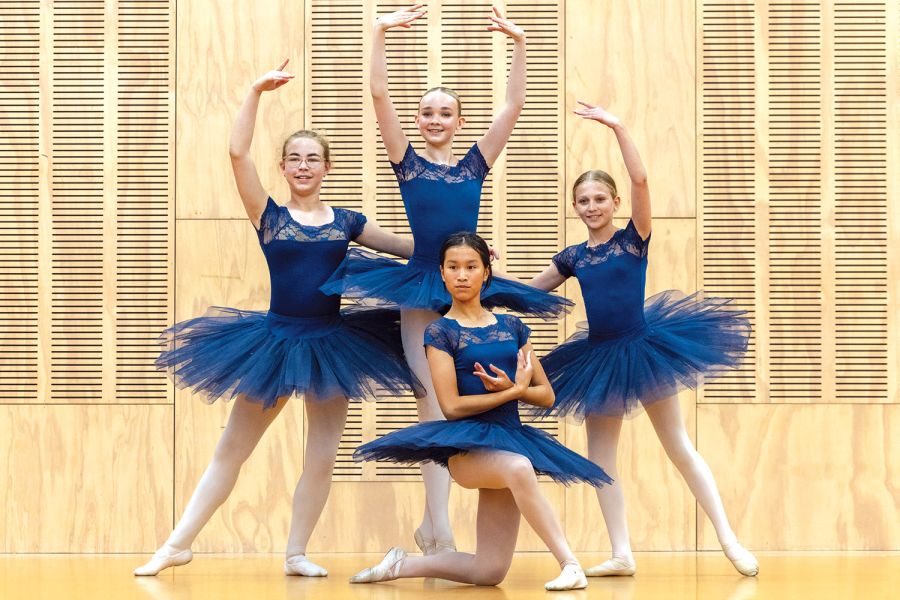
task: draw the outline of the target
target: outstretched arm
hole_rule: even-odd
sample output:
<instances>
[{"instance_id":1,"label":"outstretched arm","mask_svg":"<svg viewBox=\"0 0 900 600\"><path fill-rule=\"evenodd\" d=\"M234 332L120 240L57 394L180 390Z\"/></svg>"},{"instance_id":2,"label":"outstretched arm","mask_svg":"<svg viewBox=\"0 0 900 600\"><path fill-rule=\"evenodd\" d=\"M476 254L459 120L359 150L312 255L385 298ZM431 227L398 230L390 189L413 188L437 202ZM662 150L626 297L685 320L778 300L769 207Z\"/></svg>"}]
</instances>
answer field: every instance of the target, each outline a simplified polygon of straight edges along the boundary
<instances>
[{"instance_id":1,"label":"outstretched arm","mask_svg":"<svg viewBox=\"0 0 900 600\"><path fill-rule=\"evenodd\" d=\"M505 146L524 107L526 96L526 38L524 30L505 17L498 9L494 8L494 15L489 17L493 23L487 30L501 32L514 40L514 47L507 88L505 104L495 116L487 132L477 143L480 150L488 166L492 166Z\"/></svg>"},{"instance_id":2,"label":"outstretched arm","mask_svg":"<svg viewBox=\"0 0 900 600\"><path fill-rule=\"evenodd\" d=\"M249 153L254 132L256 118L260 96L264 91L275 90L290 81L295 76L283 71L288 62L287 58L278 68L265 74L253 83L235 118L229 142L229 152L236 184L247 214L254 226L258 229L260 218L265 207L268 195L261 183L258 173Z\"/></svg>"},{"instance_id":3,"label":"outstretched arm","mask_svg":"<svg viewBox=\"0 0 900 600\"><path fill-rule=\"evenodd\" d=\"M373 101L376 117L389 160L395 163L400 163L404 155L409 142L403 130L397 113L389 94L385 43L386 31L394 27L410 28L412 23L425 15L426 11L422 10L423 4L415 4L410 7L379 17L374 25L370 79L370 91Z\"/></svg>"},{"instance_id":4,"label":"outstretched arm","mask_svg":"<svg viewBox=\"0 0 900 600\"><path fill-rule=\"evenodd\" d=\"M413 252L414 246L412 237L408 236L401 236L390 232L376 225L370 221L366 223L362 233L355 240L357 243L370 249L387 253L404 258L409 258Z\"/></svg>"},{"instance_id":5,"label":"outstretched arm","mask_svg":"<svg viewBox=\"0 0 900 600\"><path fill-rule=\"evenodd\" d=\"M614 131L631 181L632 222L642 239L646 239L650 235L652 227L650 197L646 171L634 142L619 118L611 114L601 107L578 101L584 107L573 112L584 118L597 121L605 125Z\"/></svg>"},{"instance_id":6,"label":"outstretched arm","mask_svg":"<svg viewBox=\"0 0 900 600\"><path fill-rule=\"evenodd\" d=\"M541 273L532 279L527 285L546 291L550 291L554 290L564 283L567 278L560 273L556 265L552 263Z\"/></svg>"}]
</instances>

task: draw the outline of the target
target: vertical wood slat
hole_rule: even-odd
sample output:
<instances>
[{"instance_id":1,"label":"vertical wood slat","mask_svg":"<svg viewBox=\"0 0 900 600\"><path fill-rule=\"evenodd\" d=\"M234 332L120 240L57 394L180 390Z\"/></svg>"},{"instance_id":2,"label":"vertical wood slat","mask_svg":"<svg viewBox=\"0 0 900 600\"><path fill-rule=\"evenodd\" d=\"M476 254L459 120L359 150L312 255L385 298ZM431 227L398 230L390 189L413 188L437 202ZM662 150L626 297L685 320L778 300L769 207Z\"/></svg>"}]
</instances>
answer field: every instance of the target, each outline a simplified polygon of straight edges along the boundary
<instances>
[{"instance_id":1,"label":"vertical wood slat","mask_svg":"<svg viewBox=\"0 0 900 600\"><path fill-rule=\"evenodd\" d=\"M0 129L0 284L0 403L17 402L36 402L38 395L38 287L39 255L38 248L40 199L39 114L39 81L34 75L40 64L40 1L0 2Z\"/></svg>"},{"instance_id":2,"label":"vertical wood slat","mask_svg":"<svg viewBox=\"0 0 900 600\"><path fill-rule=\"evenodd\" d=\"M122 401L171 402L171 386L165 376L154 369L154 360L159 350L155 337L171 323L174 312L172 295L174 272L172 261L174 204L171 165L174 161L173 110L169 91L174 88L174 6L171 0L119 0L117 19L118 73L116 95L116 166L115 263L116 267L115 322L116 397Z\"/></svg>"},{"instance_id":3,"label":"vertical wood slat","mask_svg":"<svg viewBox=\"0 0 900 600\"><path fill-rule=\"evenodd\" d=\"M835 199L835 238L836 320L835 343L835 398L844 401L887 401L887 312L888 308L887 269L888 250L887 141L887 54L886 5L881 2L834 2L834 23Z\"/></svg>"},{"instance_id":4,"label":"vertical wood slat","mask_svg":"<svg viewBox=\"0 0 900 600\"><path fill-rule=\"evenodd\" d=\"M821 101L822 23L820 2L770 1L768 13L768 77L769 151L768 180L769 216L768 220L769 276L769 396L772 401L817 400L822 399L822 230L822 180L821 176L822 128Z\"/></svg>"},{"instance_id":5,"label":"vertical wood slat","mask_svg":"<svg viewBox=\"0 0 900 600\"><path fill-rule=\"evenodd\" d=\"M755 181L757 174L754 154L756 143L755 125L756 121L755 94L756 84L754 38L756 34L754 1L732 3L704 2L701 7L700 26L699 130L700 134L698 158L702 248L699 255L703 289L709 294L733 299L735 307L746 310L754 330L743 366L707 384L702 391L702 400L709 402L746 400L756 395L756 264Z\"/></svg>"},{"instance_id":6,"label":"vertical wood slat","mask_svg":"<svg viewBox=\"0 0 900 600\"><path fill-rule=\"evenodd\" d=\"M103 400L104 232L104 187L112 183L104 180L104 134L107 118L104 107L105 34L105 4L103 0L62 0L51 5L53 34L52 55L51 177L52 253L51 364L51 393L54 401L73 402L98 402Z\"/></svg>"}]
</instances>

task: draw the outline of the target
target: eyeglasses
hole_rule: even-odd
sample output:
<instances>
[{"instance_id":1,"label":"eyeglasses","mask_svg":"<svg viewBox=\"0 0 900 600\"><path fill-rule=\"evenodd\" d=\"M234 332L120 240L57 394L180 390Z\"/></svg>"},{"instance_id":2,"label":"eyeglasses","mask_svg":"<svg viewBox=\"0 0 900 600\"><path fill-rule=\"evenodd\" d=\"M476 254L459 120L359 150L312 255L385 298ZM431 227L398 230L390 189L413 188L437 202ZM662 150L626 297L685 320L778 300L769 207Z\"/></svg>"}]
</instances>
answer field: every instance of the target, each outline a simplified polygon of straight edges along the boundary
<instances>
[{"instance_id":1,"label":"eyeglasses","mask_svg":"<svg viewBox=\"0 0 900 600\"><path fill-rule=\"evenodd\" d=\"M305 163L309 169L315 169L321 166L325 161L318 157L309 157L305 158L293 155L291 155L283 159L286 166L293 168L296 168Z\"/></svg>"}]
</instances>

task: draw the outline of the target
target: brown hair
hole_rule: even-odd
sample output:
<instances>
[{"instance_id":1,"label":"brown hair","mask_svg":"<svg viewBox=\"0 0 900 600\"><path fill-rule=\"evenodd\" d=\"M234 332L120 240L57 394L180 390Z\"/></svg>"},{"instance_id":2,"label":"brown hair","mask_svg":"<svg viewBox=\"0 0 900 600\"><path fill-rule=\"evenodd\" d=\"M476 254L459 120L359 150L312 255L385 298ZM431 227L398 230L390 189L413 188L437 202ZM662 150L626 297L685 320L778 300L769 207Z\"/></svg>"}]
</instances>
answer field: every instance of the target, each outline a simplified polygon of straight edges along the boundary
<instances>
[{"instance_id":1,"label":"brown hair","mask_svg":"<svg viewBox=\"0 0 900 600\"><path fill-rule=\"evenodd\" d=\"M458 108L458 116L462 116L461 102L459 94L454 90L450 88L443 86L435 86L425 92L420 99L420 103L423 98L430 93L435 91L439 91L450 96L457 102Z\"/></svg>"},{"instance_id":2,"label":"brown hair","mask_svg":"<svg viewBox=\"0 0 900 600\"><path fill-rule=\"evenodd\" d=\"M302 138L306 138L313 139L321 145L323 150L323 157L326 162L330 163L330 149L329 140L320 132L313 130L304 130L306 129L296 131L287 137L282 146L282 158L285 158L287 145L295 139Z\"/></svg>"},{"instance_id":3,"label":"brown hair","mask_svg":"<svg viewBox=\"0 0 900 600\"><path fill-rule=\"evenodd\" d=\"M572 188L573 200L575 199L575 191L582 183L589 182L600 182L608 187L613 197L618 195L615 182L609 174L600 170L590 170L581 174L576 180Z\"/></svg>"}]
</instances>

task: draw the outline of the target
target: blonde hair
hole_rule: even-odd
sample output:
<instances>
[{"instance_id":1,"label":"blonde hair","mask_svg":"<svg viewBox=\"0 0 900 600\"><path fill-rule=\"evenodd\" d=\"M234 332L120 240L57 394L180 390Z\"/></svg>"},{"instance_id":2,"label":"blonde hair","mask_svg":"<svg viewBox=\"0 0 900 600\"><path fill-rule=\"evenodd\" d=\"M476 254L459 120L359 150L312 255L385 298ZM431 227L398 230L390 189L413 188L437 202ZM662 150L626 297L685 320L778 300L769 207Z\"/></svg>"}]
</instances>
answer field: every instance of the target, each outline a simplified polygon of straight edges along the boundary
<instances>
[{"instance_id":1,"label":"blonde hair","mask_svg":"<svg viewBox=\"0 0 900 600\"><path fill-rule=\"evenodd\" d=\"M613 197L618 196L616 184L612 177L607 173L601 170L590 170L581 174L576 180L572 189L573 200L575 200L575 190L582 184L586 182L598 182L602 183L608 187Z\"/></svg>"},{"instance_id":2,"label":"blonde hair","mask_svg":"<svg viewBox=\"0 0 900 600\"><path fill-rule=\"evenodd\" d=\"M282 160L286 155L286 149L288 144L295 139L302 138L306 138L313 139L321 145L323 150L323 157L326 162L330 163L330 146L328 138L323 134L315 130L304 130L306 129L296 131L287 137L282 146Z\"/></svg>"},{"instance_id":3,"label":"blonde hair","mask_svg":"<svg viewBox=\"0 0 900 600\"><path fill-rule=\"evenodd\" d=\"M422 99L429 94L433 92L437 91L441 92L450 96L457 102L458 108L458 115L456 116L461 116L462 112L460 96L456 91L450 88L443 86L435 86L425 92L420 99L420 104Z\"/></svg>"}]
</instances>

